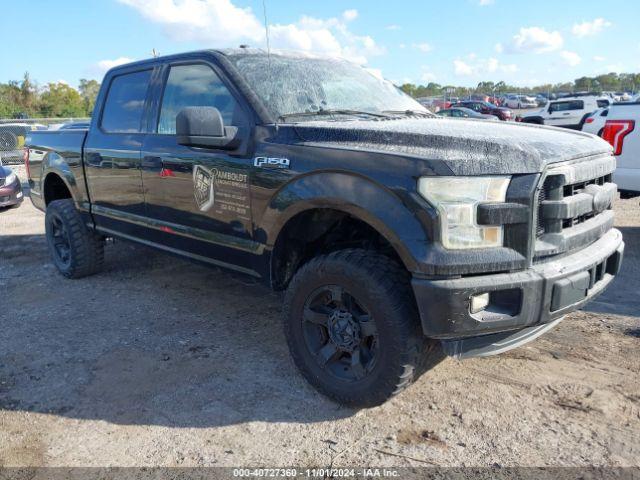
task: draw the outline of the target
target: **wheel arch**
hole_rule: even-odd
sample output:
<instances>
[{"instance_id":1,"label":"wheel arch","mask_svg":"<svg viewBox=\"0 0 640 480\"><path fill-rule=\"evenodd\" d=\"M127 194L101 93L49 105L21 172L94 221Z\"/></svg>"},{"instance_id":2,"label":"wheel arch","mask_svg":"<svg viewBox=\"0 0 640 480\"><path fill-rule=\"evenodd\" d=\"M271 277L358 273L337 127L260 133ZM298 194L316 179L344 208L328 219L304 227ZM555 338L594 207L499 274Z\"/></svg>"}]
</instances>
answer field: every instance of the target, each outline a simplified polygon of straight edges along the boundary
<instances>
[{"instance_id":1,"label":"wheel arch","mask_svg":"<svg viewBox=\"0 0 640 480\"><path fill-rule=\"evenodd\" d=\"M42 194L45 206L47 206L51 201L69 198L75 200L73 196L72 189L64 175L57 171L49 170L51 171L46 172L43 178Z\"/></svg>"},{"instance_id":2,"label":"wheel arch","mask_svg":"<svg viewBox=\"0 0 640 480\"><path fill-rule=\"evenodd\" d=\"M258 230L262 235L270 253L269 263L271 284L276 288L284 286L278 280L277 267L282 251L282 242L289 238L287 233L296 228L301 218L313 218L314 213L322 217L324 213L339 215L363 232L368 231L379 236L383 244L391 249L391 253L409 272L418 270L418 258L423 258L429 241L429 236L423 224L400 196L387 188L367 178L342 172L328 172L304 176L280 189L272 198L262 218L262 226ZM303 225L318 226L314 222Z\"/></svg>"}]
</instances>

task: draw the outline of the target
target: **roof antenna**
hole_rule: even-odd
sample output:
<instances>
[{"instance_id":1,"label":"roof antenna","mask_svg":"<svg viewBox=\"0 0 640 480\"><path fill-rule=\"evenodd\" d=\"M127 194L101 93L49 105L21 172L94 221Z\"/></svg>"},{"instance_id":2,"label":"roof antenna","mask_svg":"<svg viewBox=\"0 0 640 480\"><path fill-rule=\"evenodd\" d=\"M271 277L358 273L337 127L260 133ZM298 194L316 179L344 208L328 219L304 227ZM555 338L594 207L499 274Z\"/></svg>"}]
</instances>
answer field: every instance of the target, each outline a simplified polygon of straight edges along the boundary
<instances>
[{"instance_id":1,"label":"roof antenna","mask_svg":"<svg viewBox=\"0 0 640 480\"><path fill-rule=\"evenodd\" d=\"M273 85L272 78L271 56L270 54L270 43L269 26L267 17L266 0L262 0L264 21L265 27L265 31L267 51L268 64L269 78L269 83ZM278 128L278 124L276 118L275 123L276 131Z\"/></svg>"},{"instance_id":2,"label":"roof antenna","mask_svg":"<svg viewBox=\"0 0 640 480\"><path fill-rule=\"evenodd\" d=\"M159 55L159 53L154 47L151 52L153 58L157 58Z\"/></svg>"}]
</instances>

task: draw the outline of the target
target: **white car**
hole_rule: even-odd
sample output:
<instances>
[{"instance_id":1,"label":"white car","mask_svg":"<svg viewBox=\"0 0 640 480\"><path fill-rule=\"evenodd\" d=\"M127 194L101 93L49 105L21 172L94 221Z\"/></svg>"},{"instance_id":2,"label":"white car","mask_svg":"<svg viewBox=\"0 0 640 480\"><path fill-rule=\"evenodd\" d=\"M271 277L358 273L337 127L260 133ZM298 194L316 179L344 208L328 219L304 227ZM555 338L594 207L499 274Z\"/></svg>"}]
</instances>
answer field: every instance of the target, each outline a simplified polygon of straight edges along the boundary
<instances>
[{"instance_id":1,"label":"white car","mask_svg":"<svg viewBox=\"0 0 640 480\"><path fill-rule=\"evenodd\" d=\"M640 195L640 103L620 103L610 106L602 137L613 146L614 154L617 159L617 166L613 176L613 181L617 184L622 198L628 198Z\"/></svg>"},{"instance_id":2,"label":"white car","mask_svg":"<svg viewBox=\"0 0 640 480\"><path fill-rule=\"evenodd\" d=\"M527 108L534 108L538 106L536 99L532 97L524 95L511 95L506 98L505 106L508 108L520 109Z\"/></svg>"},{"instance_id":3,"label":"white car","mask_svg":"<svg viewBox=\"0 0 640 480\"><path fill-rule=\"evenodd\" d=\"M606 108L601 108L593 112L586 118L582 127L582 131L596 135L602 137L603 130L608 116L609 107L604 107Z\"/></svg>"},{"instance_id":4,"label":"white car","mask_svg":"<svg viewBox=\"0 0 640 480\"><path fill-rule=\"evenodd\" d=\"M540 110L529 114L523 117L521 121L525 123L530 123L562 127L581 130L584 123L588 116L597 109L609 106L612 102L608 98L590 95L586 96L581 96L565 97L551 101Z\"/></svg>"}]
</instances>

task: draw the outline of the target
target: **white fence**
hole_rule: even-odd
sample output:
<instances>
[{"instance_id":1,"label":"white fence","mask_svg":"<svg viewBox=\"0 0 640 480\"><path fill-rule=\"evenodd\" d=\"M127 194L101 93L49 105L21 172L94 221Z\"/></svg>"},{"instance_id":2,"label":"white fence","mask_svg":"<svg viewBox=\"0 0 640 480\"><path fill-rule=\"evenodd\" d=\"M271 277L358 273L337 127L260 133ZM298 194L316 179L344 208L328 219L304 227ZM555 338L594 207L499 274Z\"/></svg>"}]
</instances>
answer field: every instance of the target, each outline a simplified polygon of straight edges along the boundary
<instances>
[{"instance_id":1,"label":"white fence","mask_svg":"<svg viewBox=\"0 0 640 480\"><path fill-rule=\"evenodd\" d=\"M32 130L55 130L63 127L71 123L85 123L91 120L87 118L39 118L35 119L0 119L0 159L3 164L15 164L22 163L23 159L23 149L26 137Z\"/></svg>"}]
</instances>

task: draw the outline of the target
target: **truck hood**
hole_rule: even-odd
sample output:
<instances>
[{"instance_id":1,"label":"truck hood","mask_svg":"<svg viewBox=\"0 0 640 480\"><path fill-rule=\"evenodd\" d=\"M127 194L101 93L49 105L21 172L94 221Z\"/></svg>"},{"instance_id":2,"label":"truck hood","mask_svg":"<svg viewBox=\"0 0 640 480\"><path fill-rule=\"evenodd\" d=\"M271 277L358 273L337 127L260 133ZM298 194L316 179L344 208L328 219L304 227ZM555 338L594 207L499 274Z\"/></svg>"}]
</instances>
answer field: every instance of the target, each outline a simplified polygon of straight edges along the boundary
<instances>
[{"instance_id":1,"label":"truck hood","mask_svg":"<svg viewBox=\"0 0 640 480\"><path fill-rule=\"evenodd\" d=\"M306 144L329 147L365 151L393 153L426 160L441 161L447 165L454 175L521 174L542 172L548 164L570 160L593 155L610 153L610 145L596 136L571 130L510 122L464 119L430 118L403 118L399 119L340 121L315 121L296 124L294 128L299 136Z\"/></svg>"}]
</instances>

